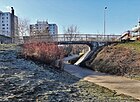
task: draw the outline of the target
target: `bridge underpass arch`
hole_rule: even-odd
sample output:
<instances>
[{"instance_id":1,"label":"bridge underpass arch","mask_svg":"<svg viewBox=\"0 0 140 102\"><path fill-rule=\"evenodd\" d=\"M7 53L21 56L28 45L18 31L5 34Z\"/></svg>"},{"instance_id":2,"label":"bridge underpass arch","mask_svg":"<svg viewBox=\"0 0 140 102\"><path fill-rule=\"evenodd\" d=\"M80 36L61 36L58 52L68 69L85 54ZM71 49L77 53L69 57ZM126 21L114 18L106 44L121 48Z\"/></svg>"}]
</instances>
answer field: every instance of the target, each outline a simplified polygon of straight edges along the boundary
<instances>
[{"instance_id":1,"label":"bridge underpass arch","mask_svg":"<svg viewBox=\"0 0 140 102\"><path fill-rule=\"evenodd\" d=\"M78 44L85 45L89 46L90 50L94 50L98 48L99 46L99 42L92 42L78 41L61 41L57 42L58 44L59 45L63 45L76 44L74 45Z\"/></svg>"}]
</instances>

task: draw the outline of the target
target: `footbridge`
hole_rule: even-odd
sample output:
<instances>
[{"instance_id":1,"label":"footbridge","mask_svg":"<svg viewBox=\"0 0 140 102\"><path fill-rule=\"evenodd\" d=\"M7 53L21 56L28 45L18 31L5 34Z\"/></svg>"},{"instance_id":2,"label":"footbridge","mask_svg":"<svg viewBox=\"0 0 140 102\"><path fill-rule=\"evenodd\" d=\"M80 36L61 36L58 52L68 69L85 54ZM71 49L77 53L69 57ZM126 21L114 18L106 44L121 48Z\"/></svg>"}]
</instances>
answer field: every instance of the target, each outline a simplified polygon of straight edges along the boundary
<instances>
[{"instance_id":1,"label":"footbridge","mask_svg":"<svg viewBox=\"0 0 140 102\"><path fill-rule=\"evenodd\" d=\"M29 41L34 40L32 41L36 40L35 41L39 40L37 41L53 42L57 43L58 45L61 44L59 45L77 44L84 44L89 46L89 50L75 63L75 65L79 65L80 63L85 61L92 55L97 52L98 49L102 46L108 45L116 42L119 42L118 38L119 39L121 35L107 35L91 34L58 34L54 36L42 35L37 35L31 36L27 39L24 39L25 41Z\"/></svg>"},{"instance_id":2,"label":"footbridge","mask_svg":"<svg viewBox=\"0 0 140 102\"><path fill-rule=\"evenodd\" d=\"M29 41L33 40L37 41L37 40L41 41L45 41L46 43L46 41L50 42L48 41L52 42L52 41L57 43L60 44L84 44L88 45L91 49L92 50L99 47L104 45L109 44L120 41L117 39L122 35L110 35L94 34L59 34L50 36L48 35L44 35L46 34L41 35L37 34L39 35L33 35L29 37L26 38L25 41Z\"/></svg>"},{"instance_id":3,"label":"footbridge","mask_svg":"<svg viewBox=\"0 0 140 102\"><path fill-rule=\"evenodd\" d=\"M117 39L122 35L108 35L92 34L58 34L58 35L53 37L54 40L58 42L58 44L85 44L89 46L91 50L96 50L98 47L106 45L120 41Z\"/></svg>"}]
</instances>

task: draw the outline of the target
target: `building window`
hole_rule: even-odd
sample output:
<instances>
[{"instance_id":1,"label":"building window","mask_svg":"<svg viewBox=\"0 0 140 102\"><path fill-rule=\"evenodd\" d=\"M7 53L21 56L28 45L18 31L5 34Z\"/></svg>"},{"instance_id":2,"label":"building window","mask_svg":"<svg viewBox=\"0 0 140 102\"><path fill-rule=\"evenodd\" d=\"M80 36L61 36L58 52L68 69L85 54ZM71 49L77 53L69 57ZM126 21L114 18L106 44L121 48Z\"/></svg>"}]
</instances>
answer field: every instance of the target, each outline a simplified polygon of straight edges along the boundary
<instances>
[{"instance_id":1,"label":"building window","mask_svg":"<svg viewBox=\"0 0 140 102\"><path fill-rule=\"evenodd\" d=\"M8 17L7 18L8 20Z\"/></svg>"},{"instance_id":2,"label":"building window","mask_svg":"<svg viewBox=\"0 0 140 102\"><path fill-rule=\"evenodd\" d=\"M4 29L6 28L1 28Z\"/></svg>"},{"instance_id":3,"label":"building window","mask_svg":"<svg viewBox=\"0 0 140 102\"><path fill-rule=\"evenodd\" d=\"M5 26L5 24L2 24L2 26Z\"/></svg>"},{"instance_id":4,"label":"building window","mask_svg":"<svg viewBox=\"0 0 140 102\"><path fill-rule=\"evenodd\" d=\"M8 24L7 25L8 27Z\"/></svg>"},{"instance_id":5,"label":"building window","mask_svg":"<svg viewBox=\"0 0 140 102\"><path fill-rule=\"evenodd\" d=\"M1 22L4 23L4 21Z\"/></svg>"},{"instance_id":6,"label":"building window","mask_svg":"<svg viewBox=\"0 0 140 102\"><path fill-rule=\"evenodd\" d=\"M8 27L7 28L8 30Z\"/></svg>"},{"instance_id":7,"label":"building window","mask_svg":"<svg viewBox=\"0 0 140 102\"><path fill-rule=\"evenodd\" d=\"M4 17L1 18L4 19Z\"/></svg>"}]
</instances>

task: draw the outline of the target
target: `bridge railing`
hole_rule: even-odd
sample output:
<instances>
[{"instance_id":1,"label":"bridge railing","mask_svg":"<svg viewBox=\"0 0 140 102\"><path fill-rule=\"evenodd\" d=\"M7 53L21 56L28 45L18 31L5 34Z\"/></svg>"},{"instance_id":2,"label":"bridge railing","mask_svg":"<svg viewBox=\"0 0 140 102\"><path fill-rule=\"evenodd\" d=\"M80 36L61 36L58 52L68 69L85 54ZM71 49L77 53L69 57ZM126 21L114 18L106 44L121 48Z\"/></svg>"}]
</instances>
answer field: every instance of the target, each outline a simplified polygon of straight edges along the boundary
<instances>
[{"instance_id":1,"label":"bridge railing","mask_svg":"<svg viewBox=\"0 0 140 102\"><path fill-rule=\"evenodd\" d=\"M105 35L91 34L76 34L72 35L66 34L59 34L56 36L53 37L58 41L114 41L119 37L121 36L119 35Z\"/></svg>"},{"instance_id":2,"label":"bridge railing","mask_svg":"<svg viewBox=\"0 0 140 102\"><path fill-rule=\"evenodd\" d=\"M96 41L100 42L101 40L101 42L105 41L103 42L107 41L105 42L110 41L110 42L112 41L116 41L118 37L119 39L120 35L106 35L92 34L58 34L54 36L42 35L28 36L22 38L21 40L24 40L24 42L29 41L47 41L45 42L50 41L56 41L54 42L61 41Z\"/></svg>"}]
</instances>

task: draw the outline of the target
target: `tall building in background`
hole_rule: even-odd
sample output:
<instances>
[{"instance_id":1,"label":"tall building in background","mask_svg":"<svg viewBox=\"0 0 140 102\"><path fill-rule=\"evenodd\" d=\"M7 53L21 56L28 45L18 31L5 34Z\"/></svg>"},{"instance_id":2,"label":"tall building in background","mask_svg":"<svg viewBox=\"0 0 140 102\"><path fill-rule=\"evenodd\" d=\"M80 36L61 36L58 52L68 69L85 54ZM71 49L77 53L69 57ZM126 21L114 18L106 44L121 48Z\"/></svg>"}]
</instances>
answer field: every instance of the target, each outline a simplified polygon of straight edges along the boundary
<instances>
[{"instance_id":1,"label":"tall building in background","mask_svg":"<svg viewBox=\"0 0 140 102\"><path fill-rule=\"evenodd\" d=\"M30 36L44 35L48 35L49 33L49 29L48 31L49 27L48 22L46 21L37 21L37 23L35 24L31 24L30 27Z\"/></svg>"},{"instance_id":2,"label":"tall building in background","mask_svg":"<svg viewBox=\"0 0 140 102\"><path fill-rule=\"evenodd\" d=\"M9 12L4 12L0 11L0 35L4 35L5 36L13 38L12 39L13 41L15 37L18 36L18 17L14 15L14 10L12 6L11 8L11 13Z\"/></svg>"},{"instance_id":3,"label":"tall building in background","mask_svg":"<svg viewBox=\"0 0 140 102\"><path fill-rule=\"evenodd\" d=\"M48 35L52 36L58 34L58 26L55 24L48 24L48 22L46 21L37 21L37 23L35 24L31 24L30 27L30 36L41 35Z\"/></svg>"},{"instance_id":4,"label":"tall building in background","mask_svg":"<svg viewBox=\"0 0 140 102\"><path fill-rule=\"evenodd\" d=\"M55 24L49 24L49 31L50 35L53 35L51 36L56 35L58 34L58 26Z\"/></svg>"}]
</instances>

